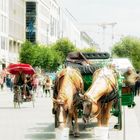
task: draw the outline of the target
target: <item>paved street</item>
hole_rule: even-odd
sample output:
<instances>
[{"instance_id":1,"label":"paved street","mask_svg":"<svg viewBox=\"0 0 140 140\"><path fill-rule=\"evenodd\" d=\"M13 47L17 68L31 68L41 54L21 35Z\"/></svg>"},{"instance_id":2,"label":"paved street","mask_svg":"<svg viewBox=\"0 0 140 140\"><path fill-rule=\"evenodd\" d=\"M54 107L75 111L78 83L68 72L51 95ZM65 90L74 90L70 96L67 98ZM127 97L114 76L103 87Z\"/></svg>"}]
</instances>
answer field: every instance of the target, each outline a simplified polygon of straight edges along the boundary
<instances>
[{"instance_id":1,"label":"paved street","mask_svg":"<svg viewBox=\"0 0 140 140\"><path fill-rule=\"evenodd\" d=\"M13 94L9 91L7 92L0 92L0 140L4 139L5 140L53 140L55 139L54 118L54 117L51 112L52 106L51 98L47 97L40 97L36 98L35 107L34 109L31 102L27 103L23 103L20 109L14 109L12 99L13 101ZM125 135L123 135L124 129L122 131L114 130L113 127L116 121L116 118L114 117L111 118L110 123L109 134L110 140L139 140L140 136L140 97L136 97L136 101L137 105L134 109L128 109L126 106L125 111L125 127L126 127L125 131ZM86 130L83 130L82 123L80 123L80 130L81 134L80 138L76 138L78 140L90 140L90 139L94 140L93 135L93 130L91 126L92 126L94 122L92 124L88 126ZM70 136L70 140L74 140L75 138L71 137Z\"/></svg>"}]
</instances>

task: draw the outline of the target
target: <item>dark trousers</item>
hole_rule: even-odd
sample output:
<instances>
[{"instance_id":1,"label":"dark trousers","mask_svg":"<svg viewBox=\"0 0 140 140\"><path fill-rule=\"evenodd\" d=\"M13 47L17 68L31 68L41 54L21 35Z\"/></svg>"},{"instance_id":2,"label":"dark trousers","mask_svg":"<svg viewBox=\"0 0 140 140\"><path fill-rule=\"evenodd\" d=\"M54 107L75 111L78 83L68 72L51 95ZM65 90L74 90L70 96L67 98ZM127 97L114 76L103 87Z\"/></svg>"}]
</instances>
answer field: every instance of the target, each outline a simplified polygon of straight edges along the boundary
<instances>
[{"instance_id":1,"label":"dark trousers","mask_svg":"<svg viewBox=\"0 0 140 140\"><path fill-rule=\"evenodd\" d=\"M50 97L50 89L45 89L46 97L48 92Z\"/></svg>"},{"instance_id":2,"label":"dark trousers","mask_svg":"<svg viewBox=\"0 0 140 140\"><path fill-rule=\"evenodd\" d=\"M135 95L139 95L140 93L140 80L138 80L137 82L136 80L135 87Z\"/></svg>"}]
</instances>

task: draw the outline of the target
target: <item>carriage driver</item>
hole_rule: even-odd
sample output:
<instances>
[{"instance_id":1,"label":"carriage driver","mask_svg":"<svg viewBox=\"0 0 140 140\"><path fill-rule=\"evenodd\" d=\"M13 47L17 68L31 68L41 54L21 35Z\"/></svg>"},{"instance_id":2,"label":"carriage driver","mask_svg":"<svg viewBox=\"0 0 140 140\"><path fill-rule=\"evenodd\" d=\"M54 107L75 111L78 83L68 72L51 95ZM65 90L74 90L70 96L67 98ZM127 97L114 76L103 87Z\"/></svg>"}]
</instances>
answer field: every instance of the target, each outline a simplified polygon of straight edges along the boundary
<instances>
[{"instance_id":1,"label":"carriage driver","mask_svg":"<svg viewBox=\"0 0 140 140\"><path fill-rule=\"evenodd\" d=\"M32 93L31 95L32 86L32 82L33 80L32 76L28 75L26 78L25 82L26 84L26 93L28 94L26 94L29 99L31 99Z\"/></svg>"},{"instance_id":2,"label":"carriage driver","mask_svg":"<svg viewBox=\"0 0 140 140\"><path fill-rule=\"evenodd\" d=\"M22 95L24 95L25 87L24 88L25 80L26 78L24 73L21 71L19 71L15 76L13 81L14 87L13 85L14 93L16 93L16 95L19 91L19 86L22 91Z\"/></svg>"},{"instance_id":3,"label":"carriage driver","mask_svg":"<svg viewBox=\"0 0 140 140\"><path fill-rule=\"evenodd\" d=\"M20 71L15 75L14 80L14 85L23 86L25 83L26 78L25 74L21 71Z\"/></svg>"}]
</instances>

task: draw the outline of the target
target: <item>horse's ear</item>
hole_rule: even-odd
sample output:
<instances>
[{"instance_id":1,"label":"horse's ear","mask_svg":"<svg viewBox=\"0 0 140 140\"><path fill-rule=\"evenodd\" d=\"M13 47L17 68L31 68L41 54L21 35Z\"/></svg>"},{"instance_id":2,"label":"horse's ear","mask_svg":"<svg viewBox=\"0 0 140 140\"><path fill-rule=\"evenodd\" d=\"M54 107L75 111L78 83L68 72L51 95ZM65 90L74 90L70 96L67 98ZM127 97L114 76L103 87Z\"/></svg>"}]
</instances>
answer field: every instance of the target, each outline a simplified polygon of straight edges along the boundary
<instances>
[{"instance_id":1,"label":"horse's ear","mask_svg":"<svg viewBox=\"0 0 140 140\"><path fill-rule=\"evenodd\" d=\"M79 93L80 100L81 98L83 100L85 98L83 94Z\"/></svg>"},{"instance_id":2,"label":"horse's ear","mask_svg":"<svg viewBox=\"0 0 140 140\"><path fill-rule=\"evenodd\" d=\"M58 101L54 98L52 98L53 102L54 103L58 103Z\"/></svg>"}]
</instances>

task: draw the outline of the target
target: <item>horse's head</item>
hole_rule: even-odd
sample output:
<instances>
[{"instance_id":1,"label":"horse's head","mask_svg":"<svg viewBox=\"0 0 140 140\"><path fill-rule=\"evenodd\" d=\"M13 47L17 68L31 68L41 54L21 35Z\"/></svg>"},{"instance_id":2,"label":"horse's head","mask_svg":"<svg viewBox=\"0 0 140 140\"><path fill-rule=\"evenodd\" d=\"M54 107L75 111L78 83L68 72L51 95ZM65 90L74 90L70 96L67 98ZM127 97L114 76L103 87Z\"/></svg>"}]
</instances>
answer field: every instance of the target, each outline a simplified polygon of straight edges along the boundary
<instances>
[{"instance_id":1,"label":"horse's head","mask_svg":"<svg viewBox=\"0 0 140 140\"><path fill-rule=\"evenodd\" d=\"M98 108L97 103L90 98L85 95L81 95L81 97L83 101L83 120L86 125L87 123L91 117L95 116L98 111Z\"/></svg>"},{"instance_id":2,"label":"horse's head","mask_svg":"<svg viewBox=\"0 0 140 140\"><path fill-rule=\"evenodd\" d=\"M57 127L66 127L66 120L68 111L67 104L67 103L60 99L54 99L53 98L55 111L55 115L56 119L55 117L56 120L55 120L57 124L56 123Z\"/></svg>"},{"instance_id":3,"label":"horse's head","mask_svg":"<svg viewBox=\"0 0 140 140\"><path fill-rule=\"evenodd\" d=\"M116 89L116 79L114 75L114 71L113 73L112 69L108 68L101 68L103 69L96 70L94 74L93 75L93 80L91 85L88 90L87 90L82 98L83 98L83 118L85 122L91 117L96 116L98 115L101 109L100 110L99 102L101 98L102 97L109 94L112 90L114 90L115 87Z\"/></svg>"}]
</instances>

